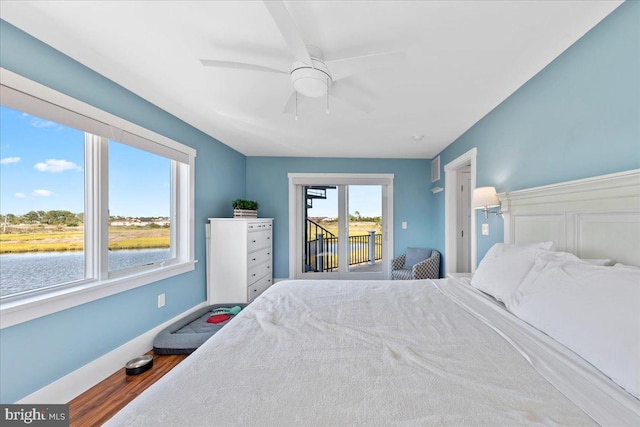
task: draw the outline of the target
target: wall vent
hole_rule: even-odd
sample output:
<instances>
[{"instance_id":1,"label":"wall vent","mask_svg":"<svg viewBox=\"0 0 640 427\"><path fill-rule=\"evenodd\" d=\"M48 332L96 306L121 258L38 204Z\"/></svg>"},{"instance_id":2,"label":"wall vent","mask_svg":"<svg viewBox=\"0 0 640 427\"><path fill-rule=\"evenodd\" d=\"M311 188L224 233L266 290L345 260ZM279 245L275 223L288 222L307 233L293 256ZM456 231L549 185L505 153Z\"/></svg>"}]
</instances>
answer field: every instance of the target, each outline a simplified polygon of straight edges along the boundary
<instances>
[{"instance_id":1,"label":"wall vent","mask_svg":"<svg viewBox=\"0 0 640 427\"><path fill-rule=\"evenodd\" d=\"M431 166L431 178L432 182L435 182L440 180L440 156L436 156L432 161Z\"/></svg>"}]
</instances>

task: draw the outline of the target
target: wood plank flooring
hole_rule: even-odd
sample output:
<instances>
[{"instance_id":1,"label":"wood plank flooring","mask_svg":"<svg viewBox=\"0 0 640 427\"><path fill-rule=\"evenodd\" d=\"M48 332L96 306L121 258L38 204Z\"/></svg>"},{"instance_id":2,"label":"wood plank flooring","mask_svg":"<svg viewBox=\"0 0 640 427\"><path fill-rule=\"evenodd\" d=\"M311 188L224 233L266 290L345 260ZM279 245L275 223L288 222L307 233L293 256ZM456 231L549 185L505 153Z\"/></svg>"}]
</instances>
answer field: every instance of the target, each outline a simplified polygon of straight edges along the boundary
<instances>
[{"instance_id":1,"label":"wood plank flooring","mask_svg":"<svg viewBox=\"0 0 640 427\"><path fill-rule=\"evenodd\" d=\"M147 353L154 355L153 367L144 373L137 375L126 375L124 367L103 381L69 402L70 427L101 426L128 403L172 369L189 355L156 355L151 351Z\"/></svg>"}]
</instances>

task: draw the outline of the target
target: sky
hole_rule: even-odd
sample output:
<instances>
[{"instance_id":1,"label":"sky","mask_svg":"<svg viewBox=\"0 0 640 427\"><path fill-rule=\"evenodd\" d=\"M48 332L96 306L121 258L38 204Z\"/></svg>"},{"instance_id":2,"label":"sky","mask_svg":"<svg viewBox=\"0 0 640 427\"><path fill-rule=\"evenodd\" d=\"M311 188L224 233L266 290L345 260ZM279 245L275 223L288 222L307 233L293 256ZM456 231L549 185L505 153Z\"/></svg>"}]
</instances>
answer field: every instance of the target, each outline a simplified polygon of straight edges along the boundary
<instances>
[{"instance_id":1,"label":"sky","mask_svg":"<svg viewBox=\"0 0 640 427\"><path fill-rule=\"evenodd\" d=\"M15 110L0 105L0 214L22 215L30 211L66 210L75 213L84 212L84 132ZM109 141L109 210L111 216L152 217L168 217L170 210L170 160L115 142Z\"/></svg>"},{"instance_id":2,"label":"sky","mask_svg":"<svg viewBox=\"0 0 640 427\"><path fill-rule=\"evenodd\" d=\"M382 206L382 187L378 185L372 185L368 186L362 185L348 185L349 202L349 213L354 216L357 210L361 216L366 217L374 217L381 216ZM313 199L313 208L308 211L310 217L338 217L338 189L327 189L327 199Z\"/></svg>"}]
</instances>

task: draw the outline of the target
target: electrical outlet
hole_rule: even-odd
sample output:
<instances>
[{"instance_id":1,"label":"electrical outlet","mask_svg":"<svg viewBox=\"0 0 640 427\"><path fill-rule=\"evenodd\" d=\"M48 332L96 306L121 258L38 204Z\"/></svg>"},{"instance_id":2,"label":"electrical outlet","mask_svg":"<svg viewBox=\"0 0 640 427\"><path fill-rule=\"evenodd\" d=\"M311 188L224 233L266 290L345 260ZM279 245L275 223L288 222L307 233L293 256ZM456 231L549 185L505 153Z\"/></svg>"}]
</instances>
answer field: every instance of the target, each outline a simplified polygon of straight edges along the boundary
<instances>
[{"instance_id":1,"label":"electrical outlet","mask_svg":"<svg viewBox=\"0 0 640 427\"><path fill-rule=\"evenodd\" d=\"M408 222L404 221L402 223L402 229L407 229L407 223Z\"/></svg>"},{"instance_id":2,"label":"electrical outlet","mask_svg":"<svg viewBox=\"0 0 640 427\"><path fill-rule=\"evenodd\" d=\"M158 308L163 307L165 304L165 294L163 293L158 295Z\"/></svg>"},{"instance_id":3,"label":"electrical outlet","mask_svg":"<svg viewBox=\"0 0 640 427\"><path fill-rule=\"evenodd\" d=\"M481 233L486 236L489 235L489 225L488 223L484 223L483 225L482 223L482 229Z\"/></svg>"}]
</instances>

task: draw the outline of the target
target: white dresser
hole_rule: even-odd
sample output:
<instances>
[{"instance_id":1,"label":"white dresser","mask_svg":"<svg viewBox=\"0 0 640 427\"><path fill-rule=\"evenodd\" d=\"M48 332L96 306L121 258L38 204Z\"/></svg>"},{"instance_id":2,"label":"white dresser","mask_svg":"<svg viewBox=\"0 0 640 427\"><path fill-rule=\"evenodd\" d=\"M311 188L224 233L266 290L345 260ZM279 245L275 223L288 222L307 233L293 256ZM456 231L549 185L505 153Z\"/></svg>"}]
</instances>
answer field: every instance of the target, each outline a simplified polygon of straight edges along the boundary
<instances>
[{"instance_id":1,"label":"white dresser","mask_svg":"<svg viewBox=\"0 0 640 427\"><path fill-rule=\"evenodd\" d=\"M209 305L231 303L249 303L269 287L272 283L272 218L209 218L207 234L207 300Z\"/></svg>"}]
</instances>

